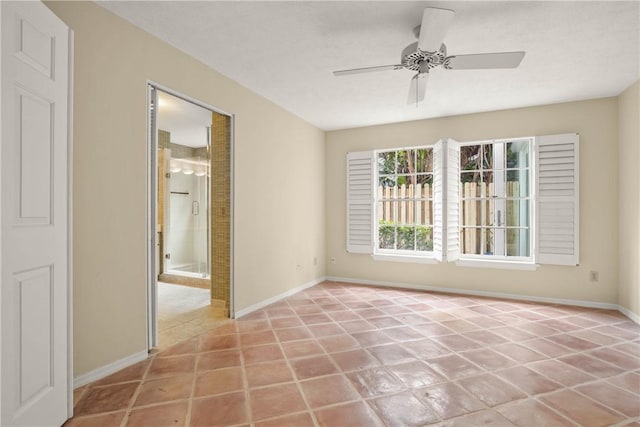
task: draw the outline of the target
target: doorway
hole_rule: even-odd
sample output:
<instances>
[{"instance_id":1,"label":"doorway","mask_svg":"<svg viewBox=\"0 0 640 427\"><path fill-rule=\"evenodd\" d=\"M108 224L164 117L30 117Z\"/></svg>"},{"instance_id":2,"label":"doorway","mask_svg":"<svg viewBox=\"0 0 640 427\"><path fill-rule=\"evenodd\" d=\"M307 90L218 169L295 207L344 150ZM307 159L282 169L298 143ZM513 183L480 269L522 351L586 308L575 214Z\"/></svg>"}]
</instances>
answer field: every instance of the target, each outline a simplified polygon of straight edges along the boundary
<instances>
[{"instance_id":1,"label":"doorway","mask_svg":"<svg viewBox=\"0 0 640 427\"><path fill-rule=\"evenodd\" d=\"M220 324L230 317L231 309L231 116L167 89L149 84L149 146L150 150L149 199L149 347L166 348L174 344L202 333Z\"/></svg>"}]
</instances>

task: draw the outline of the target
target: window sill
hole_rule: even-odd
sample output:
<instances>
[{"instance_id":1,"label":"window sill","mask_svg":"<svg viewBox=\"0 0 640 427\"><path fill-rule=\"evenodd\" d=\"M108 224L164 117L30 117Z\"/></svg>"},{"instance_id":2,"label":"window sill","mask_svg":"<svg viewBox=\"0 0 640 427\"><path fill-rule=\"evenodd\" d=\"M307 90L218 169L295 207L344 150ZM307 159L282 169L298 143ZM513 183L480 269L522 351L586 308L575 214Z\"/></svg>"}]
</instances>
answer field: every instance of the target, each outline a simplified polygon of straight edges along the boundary
<instances>
[{"instance_id":1,"label":"window sill","mask_svg":"<svg viewBox=\"0 0 640 427\"><path fill-rule=\"evenodd\" d=\"M373 254L372 257L375 261L386 261L397 262L414 263L431 264L435 264L439 262L432 256L420 256L404 255L382 254Z\"/></svg>"},{"instance_id":2,"label":"window sill","mask_svg":"<svg viewBox=\"0 0 640 427\"><path fill-rule=\"evenodd\" d=\"M462 259L457 261L456 262L456 266L466 267L485 268L505 269L512 270L517 270L534 271L538 269L539 265L532 262L499 261L485 260L480 260Z\"/></svg>"}]
</instances>

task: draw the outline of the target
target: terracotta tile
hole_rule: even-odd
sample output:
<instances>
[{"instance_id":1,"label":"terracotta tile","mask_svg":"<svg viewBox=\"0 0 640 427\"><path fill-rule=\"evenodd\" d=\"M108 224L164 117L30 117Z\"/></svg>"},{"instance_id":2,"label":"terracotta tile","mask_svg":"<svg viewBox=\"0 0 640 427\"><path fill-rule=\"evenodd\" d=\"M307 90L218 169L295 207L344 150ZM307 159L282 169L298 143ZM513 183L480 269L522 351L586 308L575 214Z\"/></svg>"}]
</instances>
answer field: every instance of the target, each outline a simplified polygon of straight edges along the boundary
<instances>
[{"instance_id":1,"label":"terracotta tile","mask_svg":"<svg viewBox=\"0 0 640 427\"><path fill-rule=\"evenodd\" d=\"M374 368L366 370L348 373L347 376L356 389L363 397L367 398L401 391L405 387L401 381L394 376L387 370L383 368Z\"/></svg>"},{"instance_id":2,"label":"terracotta tile","mask_svg":"<svg viewBox=\"0 0 640 427\"><path fill-rule=\"evenodd\" d=\"M406 325L417 325L431 323L431 320L421 315L414 313L408 313L406 314L396 315L397 319Z\"/></svg>"},{"instance_id":3,"label":"terracotta tile","mask_svg":"<svg viewBox=\"0 0 640 427\"><path fill-rule=\"evenodd\" d=\"M408 326L400 326L402 327L397 327L385 329L381 331L381 332L389 337L394 341L399 342L403 342L420 340L425 339L423 335L414 329Z\"/></svg>"},{"instance_id":4,"label":"terracotta tile","mask_svg":"<svg viewBox=\"0 0 640 427\"><path fill-rule=\"evenodd\" d=\"M287 308L281 307L283 308L279 308L265 309L267 316L271 319L287 317L295 315L294 311L289 308Z\"/></svg>"},{"instance_id":5,"label":"terracotta tile","mask_svg":"<svg viewBox=\"0 0 640 427\"><path fill-rule=\"evenodd\" d=\"M355 320L361 320L360 316L359 316L352 311L350 310L346 310L344 311L340 311L328 313L329 316L334 320L338 322L341 322Z\"/></svg>"},{"instance_id":6,"label":"terracotta tile","mask_svg":"<svg viewBox=\"0 0 640 427\"><path fill-rule=\"evenodd\" d=\"M561 387L559 384L543 376L532 370L522 366L519 366L496 372L496 374L527 393L531 395L542 393L546 393L557 389Z\"/></svg>"},{"instance_id":7,"label":"terracotta tile","mask_svg":"<svg viewBox=\"0 0 640 427\"><path fill-rule=\"evenodd\" d=\"M484 410L444 422L440 427L459 427L480 426L503 427L512 427L515 425L493 410Z\"/></svg>"},{"instance_id":8,"label":"terracotta tile","mask_svg":"<svg viewBox=\"0 0 640 427\"><path fill-rule=\"evenodd\" d=\"M224 335L235 334L237 331L237 327L236 322L230 321L231 322L218 326L217 326L210 331L209 334L214 335ZM257 312L256 315L258 314Z\"/></svg>"},{"instance_id":9,"label":"terracotta tile","mask_svg":"<svg viewBox=\"0 0 640 427\"><path fill-rule=\"evenodd\" d=\"M305 412L292 415L288 415L260 422L255 423L255 427L314 427L315 425L312 418L310 414Z\"/></svg>"},{"instance_id":10,"label":"terracotta tile","mask_svg":"<svg viewBox=\"0 0 640 427\"><path fill-rule=\"evenodd\" d=\"M323 354L323 350L319 345L316 340L304 340L302 341L286 342L282 344L282 347L286 356L289 358L305 357L319 354Z\"/></svg>"},{"instance_id":11,"label":"terracotta tile","mask_svg":"<svg viewBox=\"0 0 640 427\"><path fill-rule=\"evenodd\" d=\"M284 360L279 360L277 361L267 362L244 367L249 387L255 387L275 384L280 383L289 382L294 380L293 375L287 364Z\"/></svg>"},{"instance_id":12,"label":"terracotta tile","mask_svg":"<svg viewBox=\"0 0 640 427\"><path fill-rule=\"evenodd\" d=\"M74 408L88 390L90 388L87 386L82 386L84 387L80 387L73 390L73 402Z\"/></svg>"},{"instance_id":13,"label":"terracotta tile","mask_svg":"<svg viewBox=\"0 0 640 427\"><path fill-rule=\"evenodd\" d=\"M138 382L128 382L89 389L85 395L83 396L74 409L75 416L77 416L122 410L127 408L132 398L140 383Z\"/></svg>"},{"instance_id":14,"label":"terracotta tile","mask_svg":"<svg viewBox=\"0 0 640 427\"><path fill-rule=\"evenodd\" d=\"M514 341L520 341L529 340L537 337L535 335L517 328L518 327L514 327L506 326L507 327L502 327L491 329L491 332L495 333L508 339Z\"/></svg>"},{"instance_id":15,"label":"terracotta tile","mask_svg":"<svg viewBox=\"0 0 640 427\"><path fill-rule=\"evenodd\" d=\"M463 319L457 319L453 320L445 321L441 322L442 325L454 331L454 332L461 333L468 332L480 329L478 325L467 321Z\"/></svg>"},{"instance_id":16,"label":"terracotta tile","mask_svg":"<svg viewBox=\"0 0 640 427\"><path fill-rule=\"evenodd\" d=\"M424 339L417 341L412 341L403 343L403 347L413 353L418 357L422 359L426 359L444 355L451 353L451 350L444 346L430 339Z\"/></svg>"},{"instance_id":17,"label":"terracotta tile","mask_svg":"<svg viewBox=\"0 0 640 427\"><path fill-rule=\"evenodd\" d=\"M572 349L576 351L583 351L593 349L598 347L598 345L592 342L579 338L573 336L568 334L562 334L548 337L547 339L551 341L564 346Z\"/></svg>"},{"instance_id":18,"label":"terracotta tile","mask_svg":"<svg viewBox=\"0 0 640 427\"><path fill-rule=\"evenodd\" d=\"M598 359L589 356L585 354L576 354L562 357L559 360L584 371L592 375L603 378L617 375L625 371L624 370Z\"/></svg>"},{"instance_id":19,"label":"terracotta tile","mask_svg":"<svg viewBox=\"0 0 640 427\"><path fill-rule=\"evenodd\" d=\"M140 388L134 406L140 406L182 399L187 399L190 397L193 384L193 374L184 374L179 376L166 377L145 381Z\"/></svg>"},{"instance_id":20,"label":"terracotta tile","mask_svg":"<svg viewBox=\"0 0 640 427\"><path fill-rule=\"evenodd\" d=\"M225 350L203 353L198 354L197 358L196 367L197 371L217 369L241 365L241 360L240 351L236 349Z\"/></svg>"},{"instance_id":21,"label":"terracotta tile","mask_svg":"<svg viewBox=\"0 0 640 427\"><path fill-rule=\"evenodd\" d=\"M443 326L439 323L430 323L426 324L418 325L413 326L413 328L427 337L434 337L446 335L450 335L454 332L452 330Z\"/></svg>"},{"instance_id":22,"label":"terracotta tile","mask_svg":"<svg viewBox=\"0 0 640 427\"><path fill-rule=\"evenodd\" d=\"M196 353L198 351L199 339L197 338L192 338L174 345L158 353L158 357L165 357Z\"/></svg>"},{"instance_id":23,"label":"terracotta tile","mask_svg":"<svg viewBox=\"0 0 640 427\"><path fill-rule=\"evenodd\" d=\"M508 405L504 405L497 409L503 416L517 426L522 427L574 427L575 424L539 402L533 399L526 399L517 401Z\"/></svg>"},{"instance_id":24,"label":"terracotta tile","mask_svg":"<svg viewBox=\"0 0 640 427\"><path fill-rule=\"evenodd\" d=\"M615 366L619 367L623 369L628 370L640 369L640 358L629 356L625 354L609 348L601 348L585 353L587 354L607 362Z\"/></svg>"},{"instance_id":25,"label":"terracotta tile","mask_svg":"<svg viewBox=\"0 0 640 427\"><path fill-rule=\"evenodd\" d=\"M438 421L438 417L434 411L421 402L409 392L405 392L398 394L370 400L368 402L385 424L389 426L421 426Z\"/></svg>"},{"instance_id":26,"label":"terracotta tile","mask_svg":"<svg viewBox=\"0 0 640 427\"><path fill-rule=\"evenodd\" d=\"M619 387L640 395L640 374L638 373L629 372L625 374L618 376L614 378L609 378L607 381Z\"/></svg>"},{"instance_id":27,"label":"terracotta tile","mask_svg":"<svg viewBox=\"0 0 640 427\"><path fill-rule=\"evenodd\" d=\"M361 332L371 330L376 330L376 327L370 323L364 320L354 320L352 321L345 321L341 323L341 327L345 329L347 332L352 333Z\"/></svg>"},{"instance_id":28,"label":"terracotta tile","mask_svg":"<svg viewBox=\"0 0 640 427\"><path fill-rule=\"evenodd\" d=\"M491 347L495 350L495 351L516 361L520 363L525 363L546 359L546 356L532 350L516 343L507 343Z\"/></svg>"},{"instance_id":29,"label":"terracotta tile","mask_svg":"<svg viewBox=\"0 0 640 427\"><path fill-rule=\"evenodd\" d=\"M64 427L111 427L120 425L126 413L125 411L81 417L75 416L62 425Z\"/></svg>"},{"instance_id":30,"label":"terracotta tile","mask_svg":"<svg viewBox=\"0 0 640 427\"><path fill-rule=\"evenodd\" d=\"M302 397L295 384L291 383L250 390L249 394L251 403L252 419L256 421L283 415L295 412L303 411L307 408Z\"/></svg>"},{"instance_id":31,"label":"terracotta tile","mask_svg":"<svg viewBox=\"0 0 640 427\"><path fill-rule=\"evenodd\" d=\"M377 308L375 308L371 307L371 308L360 309L358 310L354 310L357 314L363 318L368 320L369 321L374 318L378 318L382 317L386 315L386 313Z\"/></svg>"},{"instance_id":32,"label":"terracotta tile","mask_svg":"<svg viewBox=\"0 0 640 427\"><path fill-rule=\"evenodd\" d=\"M389 336L381 331L376 330L374 331L368 331L356 333L353 333L352 336L362 347L369 347L377 345L388 344L396 342Z\"/></svg>"},{"instance_id":33,"label":"terracotta tile","mask_svg":"<svg viewBox=\"0 0 640 427\"><path fill-rule=\"evenodd\" d=\"M521 399L526 397L526 395L514 387L501 380L495 376L490 374L484 374L482 375L465 378L457 382L468 391L483 402L490 407L516 400Z\"/></svg>"},{"instance_id":34,"label":"terracotta tile","mask_svg":"<svg viewBox=\"0 0 640 427\"><path fill-rule=\"evenodd\" d=\"M640 416L640 398L635 394L624 391L604 381L600 381L583 385L576 388L577 391L587 396L595 401L619 412L627 416L632 418Z\"/></svg>"},{"instance_id":35,"label":"terracotta tile","mask_svg":"<svg viewBox=\"0 0 640 427\"><path fill-rule=\"evenodd\" d=\"M203 352L208 351L221 350L235 348L239 347L239 340L237 334L223 335L214 335L204 334L200 336L200 340L199 351Z\"/></svg>"},{"instance_id":36,"label":"terracotta tile","mask_svg":"<svg viewBox=\"0 0 640 427\"><path fill-rule=\"evenodd\" d=\"M485 348L477 350L473 350L460 353L465 358L484 369L491 371L516 365L518 363L504 356L489 348Z\"/></svg>"},{"instance_id":37,"label":"terracotta tile","mask_svg":"<svg viewBox=\"0 0 640 427\"><path fill-rule=\"evenodd\" d=\"M368 321L380 329L396 327L404 325L399 321L392 317L388 316L382 316L384 317L369 318ZM384 315L385 313L380 312ZM362 316L365 318L367 316Z\"/></svg>"},{"instance_id":38,"label":"terracotta tile","mask_svg":"<svg viewBox=\"0 0 640 427\"><path fill-rule=\"evenodd\" d=\"M309 325L308 328L315 337L318 338L343 334L345 333L345 330L343 329L335 323L324 323L326 324Z\"/></svg>"},{"instance_id":39,"label":"terracotta tile","mask_svg":"<svg viewBox=\"0 0 640 427\"><path fill-rule=\"evenodd\" d=\"M327 314L322 313L318 313L316 314L312 314L300 315L300 318L304 324L308 325L324 323L328 323L332 321L333 320L326 315Z\"/></svg>"},{"instance_id":40,"label":"terracotta tile","mask_svg":"<svg viewBox=\"0 0 640 427\"><path fill-rule=\"evenodd\" d=\"M622 340L619 338L608 335L604 335L600 333L596 332L592 330L578 330L570 333L570 335L575 337L589 341L601 345L608 345L619 342Z\"/></svg>"},{"instance_id":41,"label":"terracotta tile","mask_svg":"<svg viewBox=\"0 0 640 427\"><path fill-rule=\"evenodd\" d=\"M605 335L618 337L627 340L633 340L638 338L638 332L612 326L607 325L592 329L593 331L598 332Z\"/></svg>"},{"instance_id":42,"label":"terracotta tile","mask_svg":"<svg viewBox=\"0 0 640 427\"><path fill-rule=\"evenodd\" d=\"M322 309L318 306L314 304L313 305L309 305L297 306L293 308L296 313L300 316L304 315L321 314L323 313Z\"/></svg>"},{"instance_id":43,"label":"terracotta tile","mask_svg":"<svg viewBox=\"0 0 640 427\"><path fill-rule=\"evenodd\" d=\"M453 351L463 351L477 349L483 347L483 344L471 340L461 335L457 334L441 336L432 339L444 345L449 348Z\"/></svg>"},{"instance_id":44,"label":"terracotta tile","mask_svg":"<svg viewBox=\"0 0 640 427\"><path fill-rule=\"evenodd\" d=\"M370 368L379 366L380 362L363 349L357 349L338 353L332 353L330 356L341 370L345 372Z\"/></svg>"},{"instance_id":45,"label":"terracotta tile","mask_svg":"<svg viewBox=\"0 0 640 427\"><path fill-rule=\"evenodd\" d=\"M199 397L230 392L243 389L243 383L242 368L235 367L203 372L198 374L197 374L195 383L194 396Z\"/></svg>"},{"instance_id":46,"label":"terracotta tile","mask_svg":"<svg viewBox=\"0 0 640 427\"><path fill-rule=\"evenodd\" d=\"M299 380L311 378L330 374L339 372L331 360L329 356L322 355L320 356L315 356L307 358L295 359L290 361L293 370Z\"/></svg>"},{"instance_id":47,"label":"terracotta tile","mask_svg":"<svg viewBox=\"0 0 640 427\"><path fill-rule=\"evenodd\" d=\"M556 357L560 356L565 355L574 351L566 347L556 343L547 340L542 338L536 338L536 339L524 341L520 342L520 344L549 357Z\"/></svg>"},{"instance_id":48,"label":"terracotta tile","mask_svg":"<svg viewBox=\"0 0 640 427\"><path fill-rule=\"evenodd\" d=\"M423 387L438 383L448 381L445 377L436 372L425 363L420 361L415 361L387 367L388 370L402 381L406 387L413 388Z\"/></svg>"},{"instance_id":49,"label":"terracotta tile","mask_svg":"<svg viewBox=\"0 0 640 427\"><path fill-rule=\"evenodd\" d=\"M188 407L188 401L182 402L178 402L165 404L144 408L135 409L129 414L126 426L132 427L147 426L185 426Z\"/></svg>"},{"instance_id":50,"label":"terracotta tile","mask_svg":"<svg viewBox=\"0 0 640 427\"><path fill-rule=\"evenodd\" d=\"M453 354L427 360L426 363L433 369L451 379L456 379L478 374L482 373L482 370L457 354Z\"/></svg>"},{"instance_id":51,"label":"terracotta tile","mask_svg":"<svg viewBox=\"0 0 640 427\"><path fill-rule=\"evenodd\" d=\"M242 354L245 364L247 365L269 361L284 359L284 355L281 350L279 345L275 344L269 344L267 345L255 346L242 349Z\"/></svg>"},{"instance_id":52,"label":"terracotta tile","mask_svg":"<svg viewBox=\"0 0 640 427\"><path fill-rule=\"evenodd\" d=\"M267 330L271 328L270 322L265 319L259 320L255 320L243 321L244 318L237 321L237 328L238 332L242 333L262 331L263 330Z\"/></svg>"},{"instance_id":53,"label":"terracotta tile","mask_svg":"<svg viewBox=\"0 0 640 427\"><path fill-rule=\"evenodd\" d=\"M485 408L482 402L458 386L453 383L448 382L421 389L415 390L414 393L420 400L430 405L442 419L446 419L462 415Z\"/></svg>"},{"instance_id":54,"label":"terracotta tile","mask_svg":"<svg viewBox=\"0 0 640 427\"><path fill-rule=\"evenodd\" d=\"M532 334L540 338L552 335L555 335L559 333L559 331L548 326L543 325L539 323L533 322L535 323L527 323L516 326L519 329Z\"/></svg>"},{"instance_id":55,"label":"terracotta tile","mask_svg":"<svg viewBox=\"0 0 640 427\"><path fill-rule=\"evenodd\" d=\"M292 327L301 326L302 324L301 320L297 317L284 317L271 320L271 325L273 329L277 329L288 328Z\"/></svg>"},{"instance_id":56,"label":"terracotta tile","mask_svg":"<svg viewBox=\"0 0 640 427\"><path fill-rule=\"evenodd\" d=\"M486 329L491 328L504 326L504 323L491 317L485 316L477 316L475 317L466 318L465 320Z\"/></svg>"},{"instance_id":57,"label":"terracotta tile","mask_svg":"<svg viewBox=\"0 0 640 427\"><path fill-rule=\"evenodd\" d=\"M339 426L348 427L364 426L371 427L383 427L384 425L369 406L362 402L357 402L344 405L336 406L314 412L321 427L335 427Z\"/></svg>"},{"instance_id":58,"label":"terracotta tile","mask_svg":"<svg viewBox=\"0 0 640 427\"><path fill-rule=\"evenodd\" d=\"M352 336L345 334L340 335L336 335L327 337L319 338L318 343L323 347L326 352L331 353L343 351L352 349L359 348L359 344Z\"/></svg>"},{"instance_id":59,"label":"terracotta tile","mask_svg":"<svg viewBox=\"0 0 640 427\"><path fill-rule=\"evenodd\" d=\"M640 358L640 343L636 342L626 342L613 346L612 348L630 355L634 357Z\"/></svg>"},{"instance_id":60,"label":"terracotta tile","mask_svg":"<svg viewBox=\"0 0 640 427\"><path fill-rule=\"evenodd\" d=\"M319 407L341 403L352 401L360 399L360 395L355 390L347 378L342 375L333 375L304 381L300 383L307 402L310 408L315 409Z\"/></svg>"},{"instance_id":61,"label":"terracotta tile","mask_svg":"<svg viewBox=\"0 0 640 427\"><path fill-rule=\"evenodd\" d=\"M250 420L247 411L247 404L244 392L237 392L196 399L193 400L190 426L225 426L246 423Z\"/></svg>"},{"instance_id":62,"label":"terracotta tile","mask_svg":"<svg viewBox=\"0 0 640 427\"><path fill-rule=\"evenodd\" d=\"M155 358L151 364L146 377L147 379L160 377L163 376L169 376L188 373L192 373L195 368L195 355L186 355L182 356L178 356L166 358Z\"/></svg>"},{"instance_id":63,"label":"terracotta tile","mask_svg":"<svg viewBox=\"0 0 640 427\"><path fill-rule=\"evenodd\" d=\"M139 381L143 379L148 367L153 359L150 358L123 369L100 380L91 383L92 388L93 387L132 381Z\"/></svg>"},{"instance_id":64,"label":"terracotta tile","mask_svg":"<svg viewBox=\"0 0 640 427\"><path fill-rule=\"evenodd\" d=\"M242 347L247 347L251 346L268 344L275 343L276 339L274 334L271 330L262 331L245 333L240 335L240 342Z\"/></svg>"},{"instance_id":65,"label":"terracotta tile","mask_svg":"<svg viewBox=\"0 0 640 427\"><path fill-rule=\"evenodd\" d=\"M546 360L527 365L528 367L553 380L566 386L572 386L596 379L596 378L557 360Z\"/></svg>"},{"instance_id":66,"label":"terracotta tile","mask_svg":"<svg viewBox=\"0 0 640 427\"><path fill-rule=\"evenodd\" d=\"M484 345L495 345L507 342L508 340L503 337L486 330L476 330L474 331L466 332L462 334L465 337L480 343Z\"/></svg>"},{"instance_id":67,"label":"terracotta tile","mask_svg":"<svg viewBox=\"0 0 640 427\"><path fill-rule=\"evenodd\" d=\"M620 421L624 418L617 414L597 403L571 390L566 389L558 392L541 397L541 400L546 404L581 425L598 426L609 426Z\"/></svg>"},{"instance_id":68,"label":"terracotta tile","mask_svg":"<svg viewBox=\"0 0 640 427\"><path fill-rule=\"evenodd\" d=\"M384 365L391 365L409 362L415 360L415 356L406 350L399 344L391 344L387 345L377 346L368 348L368 351Z\"/></svg>"},{"instance_id":69,"label":"terracotta tile","mask_svg":"<svg viewBox=\"0 0 640 427\"><path fill-rule=\"evenodd\" d=\"M295 327L283 329L276 330L275 332L280 342L294 341L312 338L312 334L310 332L306 327L301 326L299 327Z\"/></svg>"}]
</instances>

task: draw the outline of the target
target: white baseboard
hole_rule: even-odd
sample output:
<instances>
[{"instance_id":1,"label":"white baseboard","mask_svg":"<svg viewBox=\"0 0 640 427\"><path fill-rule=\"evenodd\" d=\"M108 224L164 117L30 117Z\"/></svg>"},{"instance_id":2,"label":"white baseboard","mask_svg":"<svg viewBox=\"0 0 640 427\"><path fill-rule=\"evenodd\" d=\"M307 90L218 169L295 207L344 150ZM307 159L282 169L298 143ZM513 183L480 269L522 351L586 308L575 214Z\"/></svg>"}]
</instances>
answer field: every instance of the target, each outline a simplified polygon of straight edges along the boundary
<instances>
[{"instance_id":1,"label":"white baseboard","mask_svg":"<svg viewBox=\"0 0 640 427\"><path fill-rule=\"evenodd\" d=\"M74 389L103 378L120 370L144 360L149 356L148 351L145 350L131 355L93 370L74 378L73 385Z\"/></svg>"},{"instance_id":2,"label":"white baseboard","mask_svg":"<svg viewBox=\"0 0 640 427\"><path fill-rule=\"evenodd\" d=\"M618 311L619 311L626 316L636 323L640 325L640 316L627 308L623 306L619 305L618 306Z\"/></svg>"},{"instance_id":3,"label":"white baseboard","mask_svg":"<svg viewBox=\"0 0 640 427\"><path fill-rule=\"evenodd\" d=\"M235 317L236 319L274 303L282 299L292 295L306 289L321 283L327 279L324 276L310 281L291 289L285 292L272 297L250 306L242 309L235 312Z\"/></svg>"},{"instance_id":4,"label":"white baseboard","mask_svg":"<svg viewBox=\"0 0 640 427\"><path fill-rule=\"evenodd\" d=\"M514 294L506 293L452 288L436 287L425 285L420 285L405 283L378 281L329 276L325 280L340 282L400 288L421 290L474 296L478 296L500 298L517 300L576 306L606 309L619 309L618 304L578 300L537 296Z\"/></svg>"}]
</instances>

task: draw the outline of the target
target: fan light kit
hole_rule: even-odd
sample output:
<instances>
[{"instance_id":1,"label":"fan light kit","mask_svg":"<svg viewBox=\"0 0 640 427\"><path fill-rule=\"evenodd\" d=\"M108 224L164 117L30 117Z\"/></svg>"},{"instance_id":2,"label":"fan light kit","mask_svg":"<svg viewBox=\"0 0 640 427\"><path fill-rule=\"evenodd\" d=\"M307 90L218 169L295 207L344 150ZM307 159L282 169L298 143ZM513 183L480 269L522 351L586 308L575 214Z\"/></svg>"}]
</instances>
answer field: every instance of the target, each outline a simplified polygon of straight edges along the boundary
<instances>
[{"instance_id":1,"label":"fan light kit","mask_svg":"<svg viewBox=\"0 0 640 427\"><path fill-rule=\"evenodd\" d=\"M432 68L441 67L448 70L494 69L517 68L525 55L524 51L457 55L447 56L446 44L442 43L454 17L454 10L427 7L424 10L421 25L413 29L418 41L411 44L401 51L401 64L379 66L333 71L334 76L342 76L380 71L407 69L418 72L412 78L409 91L408 103L418 103L424 100L428 73Z\"/></svg>"}]
</instances>

